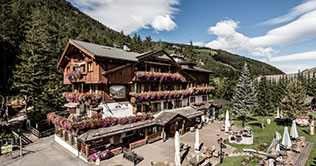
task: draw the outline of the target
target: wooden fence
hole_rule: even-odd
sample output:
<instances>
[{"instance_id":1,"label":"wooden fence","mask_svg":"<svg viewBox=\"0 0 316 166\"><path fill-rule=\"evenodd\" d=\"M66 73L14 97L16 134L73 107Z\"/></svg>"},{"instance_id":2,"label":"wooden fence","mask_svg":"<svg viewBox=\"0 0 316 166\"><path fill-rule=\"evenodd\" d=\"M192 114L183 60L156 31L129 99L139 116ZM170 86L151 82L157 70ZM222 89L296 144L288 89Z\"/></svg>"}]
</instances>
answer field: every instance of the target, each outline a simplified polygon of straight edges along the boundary
<instances>
[{"instance_id":1,"label":"wooden fence","mask_svg":"<svg viewBox=\"0 0 316 166\"><path fill-rule=\"evenodd\" d=\"M54 135L55 129L53 128L49 129L41 132L35 128L31 127L33 126L28 126L27 129L29 131L38 138L41 138L52 135L53 133Z\"/></svg>"}]
</instances>

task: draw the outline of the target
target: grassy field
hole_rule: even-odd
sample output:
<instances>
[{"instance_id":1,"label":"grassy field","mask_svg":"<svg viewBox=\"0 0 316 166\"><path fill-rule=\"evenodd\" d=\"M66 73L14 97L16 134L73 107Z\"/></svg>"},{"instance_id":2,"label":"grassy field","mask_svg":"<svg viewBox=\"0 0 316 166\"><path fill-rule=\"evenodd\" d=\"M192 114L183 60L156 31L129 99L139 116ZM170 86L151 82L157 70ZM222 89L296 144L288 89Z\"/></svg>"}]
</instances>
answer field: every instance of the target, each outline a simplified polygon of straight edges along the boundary
<instances>
[{"instance_id":1,"label":"grassy field","mask_svg":"<svg viewBox=\"0 0 316 166\"><path fill-rule=\"evenodd\" d=\"M212 50L206 49L194 49L194 51L200 55L209 55L213 56L213 55L217 54L217 52Z\"/></svg>"},{"instance_id":2,"label":"grassy field","mask_svg":"<svg viewBox=\"0 0 316 166\"><path fill-rule=\"evenodd\" d=\"M282 125L278 125L273 121L273 117L264 117L265 123L267 118L268 119L272 119L272 123L269 125L265 125L264 129L261 128L260 122L258 119L263 117L254 117L248 122L244 125L252 127L254 134L254 142L252 145L248 145L228 144L237 148L238 149L234 152L241 152L243 148L249 148L259 150L259 144L266 143L267 143L269 146L274 136L276 131L278 131L283 137L284 126ZM314 142L316 145L316 136L312 136L308 135L308 128L306 127L297 127L299 136L304 136L306 137L306 141L310 142ZM243 157L229 157L224 159L225 162L222 164L225 166L225 165L229 166L234 165L240 165L241 161L242 161ZM306 164L308 166L316 166L316 150L315 145ZM241 122L238 120L234 120L235 124L241 125ZM290 133L291 126L288 126L288 129Z\"/></svg>"}]
</instances>

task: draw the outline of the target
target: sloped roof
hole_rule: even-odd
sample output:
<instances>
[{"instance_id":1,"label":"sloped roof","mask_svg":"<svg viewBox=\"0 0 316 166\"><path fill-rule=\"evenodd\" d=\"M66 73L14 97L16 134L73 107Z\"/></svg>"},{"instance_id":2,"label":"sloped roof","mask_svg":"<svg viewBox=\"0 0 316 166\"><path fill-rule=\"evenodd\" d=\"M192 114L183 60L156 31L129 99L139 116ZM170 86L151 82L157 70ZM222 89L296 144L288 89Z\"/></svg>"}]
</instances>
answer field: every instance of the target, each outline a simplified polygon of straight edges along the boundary
<instances>
[{"instance_id":1,"label":"sloped roof","mask_svg":"<svg viewBox=\"0 0 316 166\"><path fill-rule=\"evenodd\" d=\"M93 54L97 57L105 58L118 59L126 60L131 61L137 61L137 56L140 56L141 54L133 52L129 52L122 49L110 47L92 43L81 41L71 39L72 41L80 46Z\"/></svg>"},{"instance_id":2,"label":"sloped roof","mask_svg":"<svg viewBox=\"0 0 316 166\"><path fill-rule=\"evenodd\" d=\"M196 71L210 73L214 73L214 72L209 70L194 66L192 67L194 68L186 67L182 66L183 69L186 70Z\"/></svg>"},{"instance_id":3,"label":"sloped roof","mask_svg":"<svg viewBox=\"0 0 316 166\"><path fill-rule=\"evenodd\" d=\"M105 137L123 133L146 127L151 126L155 124L155 121L153 120L144 120L146 121L141 121L134 123L123 125L117 125L109 127L96 129L90 130L82 134L78 137L78 139L84 142L87 142L97 140Z\"/></svg>"},{"instance_id":4,"label":"sloped roof","mask_svg":"<svg viewBox=\"0 0 316 166\"><path fill-rule=\"evenodd\" d=\"M77 138L83 142L87 142L97 140L106 137L131 131L138 129L155 125L160 125L164 126L166 124L175 117L179 115L188 119L199 116L203 116L203 112L197 110L190 106L186 107L169 110L166 110L162 112L156 117L152 120L139 121L139 122L123 125L117 125L109 127L90 130L82 134Z\"/></svg>"},{"instance_id":5,"label":"sloped roof","mask_svg":"<svg viewBox=\"0 0 316 166\"><path fill-rule=\"evenodd\" d=\"M178 108L170 110L165 110L167 111L176 113L180 114L180 115L185 117L189 119L195 117L203 115L204 113L200 111L198 111L191 106L188 107Z\"/></svg>"},{"instance_id":6,"label":"sloped roof","mask_svg":"<svg viewBox=\"0 0 316 166\"><path fill-rule=\"evenodd\" d=\"M171 120L179 114L176 113L163 111L163 112L160 113L162 114L158 114L160 115L156 118L155 119L157 125L161 125L163 126L165 125Z\"/></svg>"}]
</instances>

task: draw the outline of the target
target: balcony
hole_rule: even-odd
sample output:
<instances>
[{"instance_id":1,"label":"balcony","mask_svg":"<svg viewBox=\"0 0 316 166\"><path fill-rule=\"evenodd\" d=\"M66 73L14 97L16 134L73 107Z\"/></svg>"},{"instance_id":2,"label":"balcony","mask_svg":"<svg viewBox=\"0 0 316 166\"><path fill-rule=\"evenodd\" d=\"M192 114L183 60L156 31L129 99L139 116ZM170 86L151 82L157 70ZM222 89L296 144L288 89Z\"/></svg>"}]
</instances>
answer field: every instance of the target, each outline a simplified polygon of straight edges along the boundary
<instances>
[{"instance_id":1,"label":"balcony","mask_svg":"<svg viewBox=\"0 0 316 166\"><path fill-rule=\"evenodd\" d=\"M181 97L188 97L193 95L204 94L209 94L213 89L214 91L214 87L193 87L195 88L190 88L186 90L165 91L146 92L140 93L130 92L129 94L130 96L135 98L138 101L160 100L173 99L177 99Z\"/></svg>"},{"instance_id":2,"label":"balcony","mask_svg":"<svg viewBox=\"0 0 316 166\"><path fill-rule=\"evenodd\" d=\"M95 105L99 103L102 96L96 93L91 92L83 93L75 93L67 92L63 92L62 94L68 102L73 102L80 103L88 105Z\"/></svg>"},{"instance_id":3,"label":"balcony","mask_svg":"<svg viewBox=\"0 0 316 166\"><path fill-rule=\"evenodd\" d=\"M77 71L67 72L64 73L64 77L67 81L72 82L77 82L84 81L84 77L86 74L86 72L82 72L78 70Z\"/></svg>"},{"instance_id":4,"label":"balcony","mask_svg":"<svg viewBox=\"0 0 316 166\"><path fill-rule=\"evenodd\" d=\"M150 81L148 80L155 81L168 81L166 80L173 81L177 81L186 82L186 78L181 75L177 73L169 73L153 72L141 71L137 71L135 75L137 80L145 80Z\"/></svg>"}]
</instances>

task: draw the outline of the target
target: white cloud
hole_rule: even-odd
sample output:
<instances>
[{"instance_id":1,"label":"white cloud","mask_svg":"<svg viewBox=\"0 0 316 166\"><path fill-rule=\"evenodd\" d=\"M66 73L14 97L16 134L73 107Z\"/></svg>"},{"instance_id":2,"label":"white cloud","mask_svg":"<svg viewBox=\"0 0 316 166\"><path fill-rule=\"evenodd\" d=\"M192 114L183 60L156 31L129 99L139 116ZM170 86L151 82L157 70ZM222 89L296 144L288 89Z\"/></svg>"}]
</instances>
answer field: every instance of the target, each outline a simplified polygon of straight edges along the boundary
<instances>
[{"instance_id":1,"label":"white cloud","mask_svg":"<svg viewBox=\"0 0 316 166\"><path fill-rule=\"evenodd\" d=\"M313 38L316 37L316 10L309 12L290 23L280 27L271 30L267 32L267 34L263 36L252 38L250 40L251 43L259 47L276 46L277 46L294 43L301 41L308 40Z\"/></svg>"},{"instance_id":2,"label":"white cloud","mask_svg":"<svg viewBox=\"0 0 316 166\"><path fill-rule=\"evenodd\" d=\"M176 26L176 25L171 19L169 15L162 16L158 15L160 16L156 16L151 24L154 29L158 31L162 31L164 30L168 31L173 30Z\"/></svg>"},{"instance_id":3,"label":"white cloud","mask_svg":"<svg viewBox=\"0 0 316 166\"><path fill-rule=\"evenodd\" d=\"M284 56L280 56L271 58L270 62L281 62L296 61L296 62L299 61L314 61L316 62L316 51L309 51L311 52L306 52L294 54ZM315 65L316 63L313 65Z\"/></svg>"},{"instance_id":4,"label":"white cloud","mask_svg":"<svg viewBox=\"0 0 316 166\"><path fill-rule=\"evenodd\" d=\"M250 38L236 31L237 28L239 28L239 22L230 19L228 20L224 20L219 22L214 26L208 28L209 33L217 36L217 39L210 42L205 45L205 46L216 49L223 49L232 52L236 53L242 51L246 51L250 53L251 55L256 56L263 56L267 58L268 59L270 59L272 55L277 54L275 53L279 52L270 47L259 47L251 43L251 42Z\"/></svg>"},{"instance_id":5,"label":"white cloud","mask_svg":"<svg viewBox=\"0 0 316 166\"><path fill-rule=\"evenodd\" d=\"M311 11L316 9L316 0L309 0L297 6L292 9L286 14L269 20L262 23L260 24L263 25L272 25L286 22L290 21L303 14Z\"/></svg>"},{"instance_id":6,"label":"white cloud","mask_svg":"<svg viewBox=\"0 0 316 166\"><path fill-rule=\"evenodd\" d=\"M230 19L218 22L215 26L208 27L208 32L218 37L217 39L210 42L205 45L215 49L222 49L230 51L236 53L243 51L247 51L250 55L255 56L265 56L268 61L273 55L278 53L279 51L272 48L276 46L281 46L298 42L312 39L316 37L316 10L314 10L283 26L278 27L267 32L267 34L262 36L250 38L236 31L239 26L239 22Z\"/></svg>"},{"instance_id":7,"label":"white cloud","mask_svg":"<svg viewBox=\"0 0 316 166\"><path fill-rule=\"evenodd\" d=\"M201 41L199 41L191 43L196 46L204 46L205 44L205 43ZM188 42L187 44L189 44Z\"/></svg>"},{"instance_id":8,"label":"white cloud","mask_svg":"<svg viewBox=\"0 0 316 166\"><path fill-rule=\"evenodd\" d=\"M315 65L311 64L295 64L287 65L281 64L283 65L273 65L276 67L280 69L286 73L288 74L293 73L297 73L298 71L302 71L306 69L309 69L315 67Z\"/></svg>"},{"instance_id":9,"label":"white cloud","mask_svg":"<svg viewBox=\"0 0 316 166\"><path fill-rule=\"evenodd\" d=\"M176 13L178 9L173 6L179 5L179 0L156 0L152 1L146 0L73 0L73 3L80 7L83 12L107 26L115 30L119 31L123 30L127 34L137 31L143 28L149 28L151 27L157 31L167 30L168 31L172 30L177 26L172 19L172 16Z\"/></svg>"}]
</instances>

